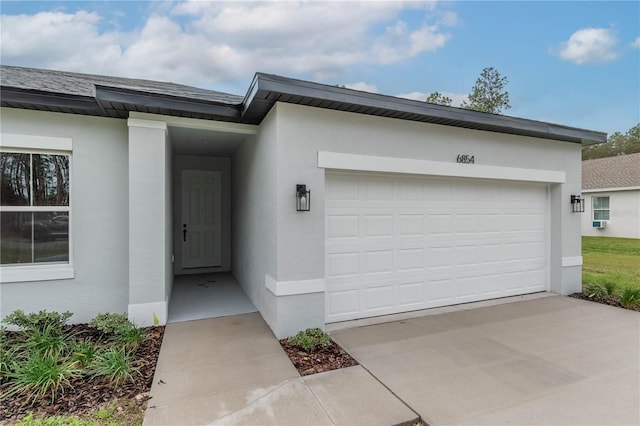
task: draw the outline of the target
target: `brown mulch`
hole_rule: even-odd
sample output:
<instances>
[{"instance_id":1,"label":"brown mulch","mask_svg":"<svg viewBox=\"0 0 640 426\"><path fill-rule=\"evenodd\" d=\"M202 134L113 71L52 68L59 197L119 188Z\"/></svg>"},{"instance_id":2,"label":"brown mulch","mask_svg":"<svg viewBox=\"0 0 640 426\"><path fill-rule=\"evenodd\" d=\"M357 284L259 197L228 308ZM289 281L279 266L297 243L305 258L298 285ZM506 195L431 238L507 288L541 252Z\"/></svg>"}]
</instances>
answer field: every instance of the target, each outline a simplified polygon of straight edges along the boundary
<instances>
[{"instance_id":1,"label":"brown mulch","mask_svg":"<svg viewBox=\"0 0 640 426\"><path fill-rule=\"evenodd\" d=\"M354 359L337 344L332 341L327 346L318 348L313 351L308 353L296 346L289 344L287 338L278 341L301 376L303 376L358 365L358 362Z\"/></svg>"},{"instance_id":2,"label":"brown mulch","mask_svg":"<svg viewBox=\"0 0 640 426\"><path fill-rule=\"evenodd\" d=\"M632 310L640 312L640 303L630 307L624 307L620 302L617 297L609 295L604 300L590 298L586 295L582 293L573 293L568 296L578 299L585 300L593 302L621 308L624 309Z\"/></svg>"},{"instance_id":3,"label":"brown mulch","mask_svg":"<svg viewBox=\"0 0 640 426\"><path fill-rule=\"evenodd\" d=\"M97 408L105 406L115 399L129 399L141 406L146 403L151 387L164 332L164 326L145 328L145 337L136 350L134 357L138 361L139 374L134 374L134 382L127 382L115 387L111 386L105 379L99 378L84 377L73 380L70 386L52 402L50 397L44 398L28 405L25 397L13 397L8 400L0 399L0 422L14 423L30 412L36 417L47 415L77 415L81 416L93 412ZM80 338L97 342L101 337L101 333L85 324L66 326L69 330ZM9 385L6 379L0 382L0 395L7 391Z\"/></svg>"}]
</instances>

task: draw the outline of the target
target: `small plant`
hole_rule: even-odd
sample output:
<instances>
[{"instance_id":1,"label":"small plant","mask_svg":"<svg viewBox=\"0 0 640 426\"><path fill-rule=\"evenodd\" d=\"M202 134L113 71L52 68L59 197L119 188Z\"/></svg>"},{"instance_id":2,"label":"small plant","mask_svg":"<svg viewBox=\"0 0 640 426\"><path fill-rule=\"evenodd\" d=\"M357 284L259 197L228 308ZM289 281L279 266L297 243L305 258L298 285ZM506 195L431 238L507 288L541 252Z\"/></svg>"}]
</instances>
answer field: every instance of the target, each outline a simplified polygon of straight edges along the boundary
<instances>
[{"instance_id":1,"label":"small plant","mask_svg":"<svg viewBox=\"0 0 640 426\"><path fill-rule=\"evenodd\" d=\"M28 331L23 332L26 340L16 345L21 349L25 349L29 352L38 353L43 356L46 356L68 352L71 341L71 336L66 333L61 333L54 324L48 324L40 328L33 328Z\"/></svg>"},{"instance_id":2,"label":"small plant","mask_svg":"<svg viewBox=\"0 0 640 426\"><path fill-rule=\"evenodd\" d=\"M134 381L133 374L139 374L139 368L135 366L129 352L125 348L107 347L97 353L92 365L92 369L94 377L105 376L113 387L121 384L128 380Z\"/></svg>"},{"instance_id":3,"label":"small plant","mask_svg":"<svg viewBox=\"0 0 640 426\"><path fill-rule=\"evenodd\" d=\"M41 330L47 329L51 332L55 332L61 335L63 327L73 315L71 312L57 313L59 312L47 312L46 310L42 310L37 313L26 314L21 310L16 310L4 318L2 322L12 325L14 325L25 331L34 329Z\"/></svg>"},{"instance_id":4,"label":"small plant","mask_svg":"<svg viewBox=\"0 0 640 426\"><path fill-rule=\"evenodd\" d=\"M55 353L42 356L41 354L35 353L31 353L28 358L13 362L8 376L10 380L10 384L7 393L2 395L2 399L17 395L25 395L27 403L45 397L50 394L52 402L55 398L56 394L64 392L65 388L70 386L70 380L76 377L80 376L80 371L76 362L67 359Z\"/></svg>"},{"instance_id":5,"label":"small plant","mask_svg":"<svg viewBox=\"0 0 640 426\"><path fill-rule=\"evenodd\" d=\"M288 338L288 343L301 348L307 352L311 352L318 348L327 346L331 340L328 334L319 328L307 328L307 329L299 332L293 337Z\"/></svg>"},{"instance_id":6,"label":"small plant","mask_svg":"<svg viewBox=\"0 0 640 426\"><path fill-rule=\"evenodd\" d=\"M609 280L605 280L602 284L606 290L608 295L612 295L616 287L616 283L613 281Z\"/></svg>"},{"instance_id":7,"label":"small plant","mask_svg":"<svg viewBox=\"0 0 640 426\"><path fill-rule=\"evenodd\" d=\"M129 323L120 327L116 329L113 339L121 343L126 347L133 349L137 348L140 343L143 339L144 335L143 330L137 327L129 322Z\"/></svg>"},{"instance_id":8,"label":"small plant","mask_svg":"<svg viewBox=\"0 0 640 426\"><path fill-rule=\"evenodd\" d=\"M98 347L94 343L90 341L86 341L80 342L74 341L72 345L72 358L79 363L82 368L87 368L91 364L95 357L98 350Z\"/></svg>"},{"instance_id":9,"label":"small plant","mask_svg":"<svg viewBox=\"0 0 640 426\"><path fill-rule=\"evenodd\" d=\"M606 300L608 293L606 288L601 284L593 283L583 285L583 294L591 299L599 301Z\"/></svg>"},{"instance_id":10,"label":"small plant","mask_svg":"<svg viewBox=\"0 0 640 426\"><path fill-rule=\"evenodd\" d=\"M633 308L636 304L640 304L640 288L626 287L622 293L620 300L621 305L626 308Z\"/></svg>"},{"instance_id":11,"label":"small plant","mask_svg":"<svg viewBox=\"0 0 640 426\"><path fill-rule=\"evenodd\" d=\"M133 325L128 319L126 314L103 313L99 314L89 322L89 326L95 328L101 332L106 335L112 335L116 334L118 330L125 326Z\"/></svg>"}]
</instances>

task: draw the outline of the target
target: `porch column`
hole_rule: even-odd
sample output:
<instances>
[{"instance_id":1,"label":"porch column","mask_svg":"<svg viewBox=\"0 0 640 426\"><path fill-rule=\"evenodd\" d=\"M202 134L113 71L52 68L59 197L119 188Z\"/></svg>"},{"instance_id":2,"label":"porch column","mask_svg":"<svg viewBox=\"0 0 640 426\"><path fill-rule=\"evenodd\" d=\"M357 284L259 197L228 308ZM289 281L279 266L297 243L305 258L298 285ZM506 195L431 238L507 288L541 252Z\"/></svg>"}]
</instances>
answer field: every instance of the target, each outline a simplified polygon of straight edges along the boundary
<instances>
[{"instance_id":1,"label":"porch column","mask_svg":"<svg viewBox=\"0 0 640 426\"><path fill-rule=\"evenodd\" d=\"M171 181L171 152L166 122L129 118L128 122L129 132L129 276L129 300L128 311L129 319L139 326L154 325L154 320L160 324L166 324L168 304L173 278L171 256L172 252Z\"/></svg>"}]
</instances>

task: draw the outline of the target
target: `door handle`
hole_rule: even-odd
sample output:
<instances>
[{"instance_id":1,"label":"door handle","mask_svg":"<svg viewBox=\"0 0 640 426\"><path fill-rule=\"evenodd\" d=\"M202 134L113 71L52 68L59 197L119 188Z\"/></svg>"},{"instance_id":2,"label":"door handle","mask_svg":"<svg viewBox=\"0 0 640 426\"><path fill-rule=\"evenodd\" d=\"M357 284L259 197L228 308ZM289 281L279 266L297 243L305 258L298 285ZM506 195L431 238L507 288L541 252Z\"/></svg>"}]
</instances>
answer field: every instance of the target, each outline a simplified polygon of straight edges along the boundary
<instances>
[{"instance_id":1,"label":"door handle","mask_svg":"<svg viewBox=\"0 0 640 426\"><path fill-rule=\"evenodd\" d=\"M183 241L186 242L187 232L187 225L185 224L183 224Z\"/></svg>"}]
</instances>

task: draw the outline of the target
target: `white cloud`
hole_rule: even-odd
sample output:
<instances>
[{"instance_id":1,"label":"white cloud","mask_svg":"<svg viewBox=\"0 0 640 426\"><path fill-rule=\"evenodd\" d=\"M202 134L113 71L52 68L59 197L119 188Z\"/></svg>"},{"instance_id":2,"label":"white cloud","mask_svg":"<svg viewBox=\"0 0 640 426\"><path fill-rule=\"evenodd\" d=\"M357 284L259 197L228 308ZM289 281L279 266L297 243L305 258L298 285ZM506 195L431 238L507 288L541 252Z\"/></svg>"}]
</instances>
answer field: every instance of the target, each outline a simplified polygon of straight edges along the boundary
<instances>
[{"instance_id":1,"label":"white cloud","mask_svg":"<svg viewBox=\"0 0 640 426\"><path fill-rule=\"evenodd\" d=\"M138 27L128 32L120 31L118 25L101 26L101 15L82 11L74 13L46 12L30 15L3 15L1 25L3 63L75 71L157 79L204 86L222 82L246 81L257 71L289 75L302 74L318 80L326 80L342 75L348 67L355 65L377 65L395 63L443 48L451 36L444 28L457 23L457 15L452 10L442 10L436 2L232 2L188 1L179 3L160 2L151 4L151 15ZM408 9L419 10L422 22L405 22L400 14Z\"/></svg>"},{"instance_id":2,"label":"white cloud","mask_svg":"<svg viewBox=\"0 0 640 426\"><path fill-rule=\"evenodd\" d=\"M611 30L600 28L585 28L575 32L570 36L569 40L563 43L559 55L562 59L574 62L577 64L610 62L618 58L618 54L616 48L617 41Z\"/></svg>"},{"instance_id":3,"label":"white cloud","mask_svg":"<svg viewBox=\"0 0 640 426\"><path fill-rule=\"evenodd\" d=\"M357 82L355 83L345 84L345 87L351 89L367 92L374 93L378 93L378 89L376 85L374 84L370 84L363 82Z\"/></svg>"},{"instance_id":4,"label":"white cloud","mask_svg":"<svg viewBox=\"0 0 640 426\"><path fill-rule=\"evenodd\" d=\"M448 97L452 99L452 106L456 107L460 107L462 104L462 102L468 100L467 94L454 93L448 92L439 92L444 96ZM408 93L396 95L397 97L421 101L425 101L430 93L416 91Z\"/></svg>"},{"instance_id":5,"label":"white cloud","mask_svg":"<svg viewBox=\"0 0 640 426\"><path fill-rule=\"evenodd\" d=\"M639 36L631 43L631 47L636 48L640 48L640 36Z\"/></svg>"}]
</instances>

